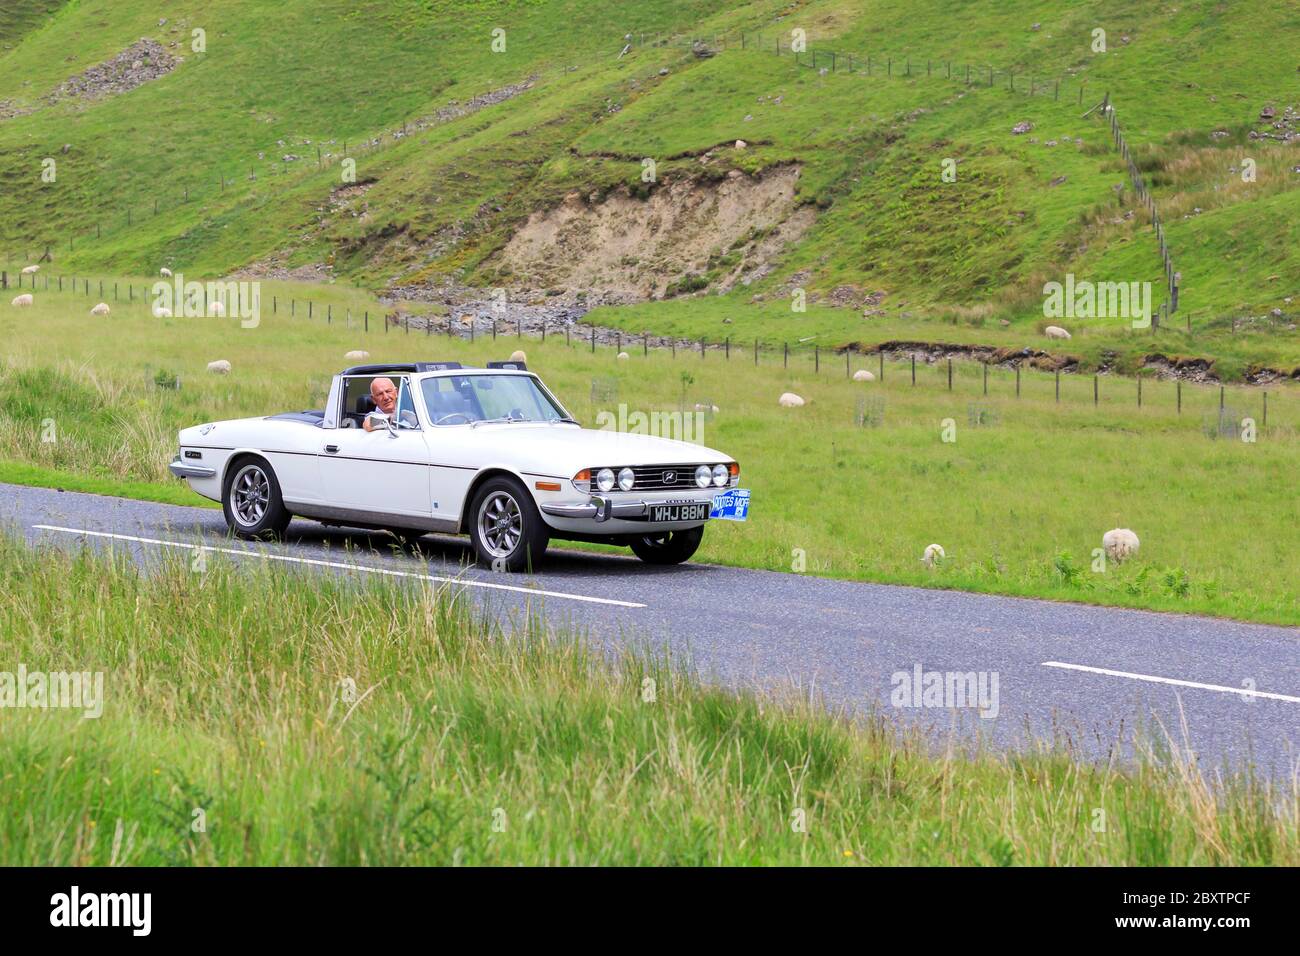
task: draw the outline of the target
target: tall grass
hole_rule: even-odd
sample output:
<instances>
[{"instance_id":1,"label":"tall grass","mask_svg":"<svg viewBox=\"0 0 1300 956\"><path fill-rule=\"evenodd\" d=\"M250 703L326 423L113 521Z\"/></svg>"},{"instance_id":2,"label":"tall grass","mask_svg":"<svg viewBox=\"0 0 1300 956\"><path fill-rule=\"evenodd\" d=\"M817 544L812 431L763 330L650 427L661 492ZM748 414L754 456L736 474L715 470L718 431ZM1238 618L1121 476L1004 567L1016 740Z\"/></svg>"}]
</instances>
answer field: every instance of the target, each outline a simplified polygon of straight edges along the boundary
<instances>
[{"instance_id":1,"label":"tall grass","mask_svg":"<svg viewBox=\"0 0 1300 956\"><path fill-rule=\"evenodd\" d=\"M103 671L105 706L100 719L83 719L79 711L0 709L0 777L7 795L0 819L0 862L8 865L724 864L1296 864L1300 858L1294 793L1241 777L1212 790L1187 766L1148 758L1129 771L1077 763L1065 749L1043 745L1010 757L953 745L938 751L877 717L854 723L805 700L766 698L705 687L648 646L611 660L578 636L546 631L532 614L505 628L444 589L424 589L212 562L197 570L187 558L164 557L146 574L123 557L35 548L0 537L0 625L5 669Z\"/></svg>"}]
</instances>

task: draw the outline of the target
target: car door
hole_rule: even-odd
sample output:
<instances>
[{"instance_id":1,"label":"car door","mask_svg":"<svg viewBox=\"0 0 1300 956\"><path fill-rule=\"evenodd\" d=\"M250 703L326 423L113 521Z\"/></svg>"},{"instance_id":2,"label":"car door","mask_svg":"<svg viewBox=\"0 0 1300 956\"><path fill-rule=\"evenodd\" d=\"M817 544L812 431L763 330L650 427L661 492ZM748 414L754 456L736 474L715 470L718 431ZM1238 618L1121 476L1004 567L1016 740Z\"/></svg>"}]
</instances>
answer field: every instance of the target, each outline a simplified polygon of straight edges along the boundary
<instances>
[{"instance_id":1,"label":"car door","mask_svg":"<svg viewBox=\"0 0 1300 956\"><path fill-rule=\"evenodd\" d=\"M382 427L369 432L361 428L338 428L324 431L318 456L324 504L331 507L375 515L428 518L432 512L430 501L429 455L423 423L416 419L420 427L401 427L394 432ZM400 381L398 410L414 412L407 378Z\"/></svg>"}]
</instances>

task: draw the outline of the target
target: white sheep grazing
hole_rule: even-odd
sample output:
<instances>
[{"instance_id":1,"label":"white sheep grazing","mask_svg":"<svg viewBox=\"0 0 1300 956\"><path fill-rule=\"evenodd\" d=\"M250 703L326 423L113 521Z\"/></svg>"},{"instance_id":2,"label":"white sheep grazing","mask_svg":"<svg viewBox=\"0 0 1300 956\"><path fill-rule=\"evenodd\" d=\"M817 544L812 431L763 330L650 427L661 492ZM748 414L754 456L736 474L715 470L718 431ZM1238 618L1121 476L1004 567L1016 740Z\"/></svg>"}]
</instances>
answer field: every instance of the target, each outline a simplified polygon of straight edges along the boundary
<instances>
[{"instance_id":1,"label":"white sheep grazing","mask_svg":"<svg viewBox=\"0 0 1300 956\"><path fill-rule=\"evenodd\" d=\"M155 318L172 318L172 312L169 308L158 306L153 309L153 314Z\"/></svg>"},{"instance_id":2,"label":"white sheep grazing","mask_svg":"<svg viewBox=\"0 0 1300 956\"><path fill-rule=\"evenodd\" d=\"M160 275L164 277L172 277L173 275L172 271L168 267L164 267L160 269Z\"/></svg>"},{"instance_id":3,"label":"white sheep grazing","mask_svg":"<svg viewBox=\"0 0 1300 956\"><path fill-rule=\"evenodd\" d=\"M1103 535L1102 546L1107 556L1113 561L1120 563L1137 552L1140 546L1139 538L1132 530L1124 528L1110 530Z\"/></svg>"},{"instance_id":4,"label":"white sheep grazing","mask_svg":"<svg viewBox=\"0 0 1300 956\"><path fill-rule=\"evenodd\" d=\"M619 361L627 361L631 358L627 352L619 352L615 358Z\"/></svg>"},{"instance_id":5,"label":"white sheep grazing","mask_svg":"<svg viewBox=\"0 0 1300 956\"><path fill-rule=\"evenodd\" d=\"M520 350L515 350L509 357L510 362L526 363L526 356L524 351Z\"/></svg>"},{"instance_id":6,"label":"white sheep grazing","mask_svg":"<svg viewBox=\"0 0 1300 956\"><path fill-rule=\"evenodd\" d=\"M362 362L370 359L370 352L362 350L353 350L345 353L344 360L352 362Z\"/></svg>"},{"instance_id":7,"label":"white sheep grazing","mask_svg":"<svg viewBox=\"0 0 1300 956\"><path fill-rule=\"evenodd\" d=\"M215 360L207 364L207 372L215 374L229 374L232 368L231 363L227 360Z\"/></svg>"},{"instance_id":8,"label":"white sheep grazing","mask_svg":"<svg viewBox=\"0 0 1300 956\"><path fill-rule=\"evenodd\" d=\"M34 299L33 295L29 293L25 293L17 296L12 300L11 305L17 307L28 307L33 305Z\"/></svg>"},{"instance_id":9,"label":"white sheep grazing","mask_svg":"<svg viewBox=\"0 0 1300 956\"><path fill-rule=\"evenodd\" d=\"M941 563L946 556L944 548L935 542L925 547L922 559L922 563L928 568L932 568Z\"/></svg>"},{"instance_id":10,"label":"white sheep grazing","mask_svg":"<svg viewBox=\"0 0 1300 956\"><path fill-rule=\"evenodd\" d=\"M801 407L805 405L805 400L797 394L788 392L782 394L779 399L779 405L783 407Z\"/></svg>"},{"instance_id":11,"label":"white sheep grazing","mask_svg":"<svg viewBox=\"0 0 1300 956\"><path fill-rule=\"evenodd\" d=\"M96 305L90 310L92 315L101 316L106 316L110 314L110 307L105 303L101 302Z\"/></svg>"},{"instance_id":12,"label":"white sheep grazing","mask_svg":"<svg viewBox=\"0 0 1300 956\"><path fill-rule=\"evenodd\" d=\"M1044 333L1047 337L1052 339L1067 340L1071 339L1071 334L1066 330L1057 326L1048 326L1044 329Z\"/></svg>"},{"instance_id":13,"label":"white sheep grazing","mask_svg":"<svg viewBox=\"0 0 1300 956\"><path fill-rule=\"evenodd\" d=\"M219 301L213 301L209 303L208 309L210 317L223 317L225 314L225 308L223 303Z\"/></svg>"},{"instance_id":14,"label":"white sheep grazing","mask_svg":"<svg viewBox=\"0 0 1300 956\"><path fill-rule=\"evenodd\" d=\"M21 275L27 275L34 274L39 271L39 265L29 265L21 270Z\"/></svg>"},{"instance_id":15,"label":"white sheep grazing","mask_svg":"<svg viewBox=\"0 0 1300 956\"><path fill-rule=\"evenodd\" d=\"M875 375L867 369L860 369L855 371L852 377L854 381L865 382L875 381Z\"/></svg>"}]
</instances>

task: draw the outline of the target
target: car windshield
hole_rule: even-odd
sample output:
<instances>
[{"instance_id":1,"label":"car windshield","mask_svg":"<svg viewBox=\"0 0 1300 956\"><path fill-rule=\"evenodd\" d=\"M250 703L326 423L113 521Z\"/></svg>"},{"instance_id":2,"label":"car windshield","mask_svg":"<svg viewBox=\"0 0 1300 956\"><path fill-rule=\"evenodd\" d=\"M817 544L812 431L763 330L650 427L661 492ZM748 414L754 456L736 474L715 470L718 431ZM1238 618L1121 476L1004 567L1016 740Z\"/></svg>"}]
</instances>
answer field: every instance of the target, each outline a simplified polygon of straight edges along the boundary
<instances>
[{"instance_id":1,"label":"car windshield","mask_svg":"<svg viewBox=\"0 0 1300 956\"><path fill-rule=\"evenodd\" d=\"M424 378L421 384L424 400L433 425L455 425L491 421L551 422L568 420L565 412L555 404L529 375L472 374Z\"/></svg>"}]
</instances>

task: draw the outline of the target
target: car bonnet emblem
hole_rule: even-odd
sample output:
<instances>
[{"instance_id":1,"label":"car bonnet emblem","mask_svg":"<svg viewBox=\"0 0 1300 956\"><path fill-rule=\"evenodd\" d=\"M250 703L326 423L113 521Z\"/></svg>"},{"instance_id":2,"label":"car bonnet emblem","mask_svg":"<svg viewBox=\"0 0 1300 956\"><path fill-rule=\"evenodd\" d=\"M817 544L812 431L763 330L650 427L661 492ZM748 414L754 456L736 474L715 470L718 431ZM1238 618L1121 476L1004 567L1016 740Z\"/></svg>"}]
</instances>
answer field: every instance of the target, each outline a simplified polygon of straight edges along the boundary
<instances>
[{"instance_id":1,"label":"car bonnet emblem","mask_svg":"<svg viewBox=\"0 0 1300 956\"><path fill-rule=\"evenodd\" d=\"M662 479L665 484L674 484L676 481L676 471L664 471L663 474Z\"/></svg>"}]
</instances>

